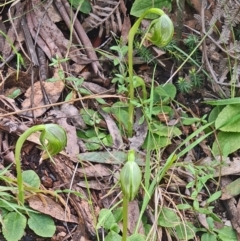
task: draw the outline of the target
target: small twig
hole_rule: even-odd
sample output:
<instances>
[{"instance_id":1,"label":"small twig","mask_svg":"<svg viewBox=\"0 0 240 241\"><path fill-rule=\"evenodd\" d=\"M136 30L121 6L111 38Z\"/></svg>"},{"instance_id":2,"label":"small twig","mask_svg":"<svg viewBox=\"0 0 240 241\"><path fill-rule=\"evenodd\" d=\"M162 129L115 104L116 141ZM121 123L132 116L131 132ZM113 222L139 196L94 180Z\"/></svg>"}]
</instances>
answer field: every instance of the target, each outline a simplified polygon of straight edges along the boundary
<instances>
[{"instance_id":1,"label":"small twig","mask_svg":"<svg viewBox=\"0 0 240 241\"><path fill-rule=\"evenodd\" d=\"M97 60L98 58L90 41L88 37L79 20L77 18L76 20L73 24L76 31L85 48L87 54L90 59L92 59ZM94 73L104 80L105 79L101 72L102 68L98 60L97 61L92 62L91 63ZM74 16L74 14L67 0L62 0L62 4L63 4L69 16Z\"/></svg>"},{"instance_id":2,"label":"small twig","mask_svg":"<svg viewBox=\"0 0 240 241\"><path fill-rule=\"evenodd\" d=\"M227 96L219 85L219 82L211 65L209 62L208 57L206 51L206 44L205 39L204 37L203 44L203 56L209 70L215 83L214 87L223 94L223 96L227 97ZM208 36L205 29L205 13L204 15L205 7L205 0L203 0L202 3L201 15L202 29L203 33Z\"/></svg>"},{"instance_id":3,"label":"small twig","mask_svg":"<svg viewBox=\"0 0 240 241\"><path fill-rule=\"evenodd\" d=\"M25 43L28 51L29 56L30 54L31 61L33 64L33 66L39 66L38 58L35 50L35 46L34 46L32 38L28 27L26 23L25 17L23 16L21 20L21 24L25 39Z\"/></svg>"},{"instance_id":4,"label":"small twig","mask_svg":"<svg viewBox=\"0 0 240 241\"><path fill-rule=\"evenodd\" d=\"M122 98L120 99L126 98L127 100L127 97L120 96L116 95L103 95L97 94L95 95L87 96L79 98L77 98L73 100L64 101L56 103L44 105L35 107L22 110L11 112L6 114L2 114L1 113L0 118L13 115L18 114L25 112L39 109L43 108L47 108L55 106L57 106L61 105L65 103L70 103L87 99L105 98ZM1 99L1 95L0 97Z\"/></svg>"}]
</instances>

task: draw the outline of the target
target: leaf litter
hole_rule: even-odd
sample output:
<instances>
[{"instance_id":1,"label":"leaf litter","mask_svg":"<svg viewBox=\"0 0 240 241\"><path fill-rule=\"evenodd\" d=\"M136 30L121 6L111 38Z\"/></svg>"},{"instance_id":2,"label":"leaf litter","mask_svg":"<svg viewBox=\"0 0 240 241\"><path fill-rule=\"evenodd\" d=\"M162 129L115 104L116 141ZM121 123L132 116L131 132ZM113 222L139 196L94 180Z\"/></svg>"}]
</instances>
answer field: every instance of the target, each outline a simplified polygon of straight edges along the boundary
<instances>
[{"instance_id":1,"label":"leaf litter","mask_svg":"<svg viewBox=\"0 0 240 241\"><path fill-rule=\"evenodd\" d=\"M65 150L53 158L55 164L48 161L39 164L41 152L38 133L30 136L22 154L22 165L24 170L33 169L39 175L42 185L41 189L58 192L62 201L51 195L36 194L28 197L27 202L31 208L59 220L63 221L60 226L64 223L76 223L75 229L71 227L75 240L90 240L96 236L96 221L101 209L110 209L121 197L119 186L112 189L118 182L120 169L127 159L127 149L136 149L136 161L143 169L147 164L147 147L152 150L151 155L156 158L155 152L159 155L159 150L154 149L154 145L159 144L161 154L151 167L155 176L154 170L158 165L163 166L167 158L168 150L182 139L178 137L192 133L199 127L199 123L186 125L186 117L180 112L190 112L196 121L201 117L199 113L203 112L198 105L194 94L186 97L180 93L176 96L171 93L166 93L167 88L158 89L154 94L155 112L150 113L156 117L158 122L147 123L143 116L149 114L148 110L143 110L144 105L135 109L134 135L130 138L126 136L127 124L125 106L127 96L119 95L119 101L123 106L114 107L115 97L109 99L81 100L82 96L94 94L114 94L113 90L118 91L118 85L110 83L113 76L109 69L117 69L117 65L112 65L110 60L102 60L99 53L110 49L110 45L103 42L103 35L110 37L111 42L121 33L125 44L131 24L124 1L96 1L92 6L92 12L81 23L70 7L68 1L57 1L54 5L51 1L27 0L11 5L10 10L15 18L8 27L1 19L0 29L11 41L1 36L0 41L0 49L4 60L1 64L0 133L1 152L4 166L15 162L13 152L15 140L28 128L38 123L57 123L67 131L68 141ZM237 141L229 141L231 137L227 132L233 129L237 132L238 117L232 120L235 125L229 124L219 129L226 132L217 134L227 156L233 152L237 155L227 162L222 157L213 158L206 142L202 142L184 158L177 163L183 163L184 167L173 166L167 171L165 179L159 185L161 196L161 202L172 207L182 204L174 195L182 192L185 197L184 202L196 200L194 208L205 207L207 187L212 178L221 177L220 188L222 192L221 197L234 228L239 235L239 202L237 198L240 192L238 187L239 179L234 176L239 174ZM167 74L172 79L170 70L174 68L173 61L166 59L167 50L161 51L157 48L144 43L156 56L151 55L152 61L155 57L161 69L155 75L163 76L164 66L168 69ZM129 235L134 234L140 213L138 200L136 200L129 204ZM31 66L35 62L33 56L38 56L40 64L39 52L35 50L35 43L46 56L44 74L38 76L38 71L41 65ZM208 214L199 213L198 221L205 230L211 230ZM26 24L34 45L30 44L20 25L22 24L20 16L25 14ZM195 24L199 23L188 8L186 21L188 27L197 28ZM144 71L144 78L151 84L153 68L148 64L149 73L145 71L143 63L137 73ZM20 71L16 69L16 63L14 57L19 50L24 57ZM219 116L216 123L227 121L226 109L238 109L229 104ZM178 104L168 110L172 98L182 102L191 110L181 109ZM212 175L200 169L212 165L215 160L222 165L215 165ZM160 238L165 235L169 241L172 237L168 232L154 226ZM214 16L215 0L205 13L210 19ZM191 0L192 6L197 13L201 14L201 7L197 1ZM143 219L140 223L139 233L145 235L146 224ZM72 30L73 38L69 42L69 33L72 17L76 17ZM226 83L226 74L219 72L214 64L214 70ZM219 144L215 141L213 151L219 156ZM198 179L201 180L199 191L192 183ZM148 51L144 50L144 61L149 64ZM149 204L149 209L159 207L157 199L154 204ZM135 1L135 14L133 9L133 15L138 14L139 9L137 5L139 1ZM61 235L58 231L52 240L61 240ZM97 31L97 36L86 35L90 31ZM83 76L87 76L82 83L75 83ZM69 103L53 105L68 99ZM47 61L53 61L55 66L51 67ZM153 138L148 136L150 126ZM166 222L162 214L160 222ZM235 180L224 180L230 176ZM14 113L4 117L1 114ZM181 230L181 226L176 226L176 230ZM151 144L146 145L147 137ZM138 195L143 199L143 192ZM18 95L13 94L19 89ZM175 212L181 217L180 211ZM152 225L157 222L152 219ZM100 51L93 51L99 47ZM13 167L10 172L15 173ZM201 210L207 213L208 209ZM208 56L213 61L214 57ZM157 144L153 140L159 140Z\"/></svg>"}]
</instances>

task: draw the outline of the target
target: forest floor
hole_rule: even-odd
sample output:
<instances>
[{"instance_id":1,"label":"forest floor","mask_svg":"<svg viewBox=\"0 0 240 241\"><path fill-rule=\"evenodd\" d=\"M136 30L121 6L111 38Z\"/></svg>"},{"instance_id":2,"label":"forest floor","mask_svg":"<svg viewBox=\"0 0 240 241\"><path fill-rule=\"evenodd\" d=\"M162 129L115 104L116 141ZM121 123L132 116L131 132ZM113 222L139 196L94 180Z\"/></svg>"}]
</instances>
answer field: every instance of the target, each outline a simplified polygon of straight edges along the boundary
<instances>
[{"instance_id":1,"label":"forest floor","mask_svg":"<svg viewBox=\"0 0 240 241\"><path fill-rule=\"evenodd\" d=\"M234 241L240 240L240 187L240 156L240 116L239 111L240 99L239 84L240 66L240 5L238 0L201 0L178 1L114 0L110 1L42 0L8 1L0 2L0 53L0 213L1 231L0 240L14 241L21 240L59 240L153 241L157 240Z\"/></svg>"}]
</instances>

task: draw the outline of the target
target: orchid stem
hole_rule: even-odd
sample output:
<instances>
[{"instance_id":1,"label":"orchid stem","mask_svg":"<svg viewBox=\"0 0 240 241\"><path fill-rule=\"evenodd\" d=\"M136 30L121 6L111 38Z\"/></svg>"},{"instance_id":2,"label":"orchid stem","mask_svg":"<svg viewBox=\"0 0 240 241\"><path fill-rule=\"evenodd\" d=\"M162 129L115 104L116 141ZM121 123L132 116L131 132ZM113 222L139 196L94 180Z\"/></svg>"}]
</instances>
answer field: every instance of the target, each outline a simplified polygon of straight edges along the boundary
<instances>
[{"instance_id":1,"label":"orchid stem","mask_svg":"<svg viewBox=\"0 0 240 241\"><path fill-rule=\"evenodd\" d=\"M147 14L152 13L154 13L161 16L165 14L161 9L153 8L151 8L143 13L140 17L134 24L130 30L129 32L128 41L128 62L129 82L129 96L130 100L129 104L128 113L129 117L128 122L128 136L131 137L132 137L133 127L133 122L134 106L132 102L133 102L134 98L134 94L133 77L133 45L135 34L136 34L141 22Z\"/></svg>"},{"instance_id":2,"label":"orchid stem","mask_svg":"<svg viewBox=\"0 0 240 241\"><path fill-rule=\"evenodd\" d=\"M25 131L23 134L21 134L17 141L15 151L15 157L17 176L18 194L18 199L20 203L20 204L24 205L24 189L22 173L21 164L21 159L20 154L21 156L21 150L24 143L31 134L37 131L41 131L45 130L45 126L43 125L37 125L39 126L34 126Z\"/></svg>"},{"instance_id":3,"label":"orchid stem","mask_svg":"<svg viewBox=\"0 0 240 241\"><path fill-rule=\"evenodd\" d=\"M126 241L127 239L127 235L128 219L128 207L129 201L127 197L125 196L127 195L123 195L123 228L122 241Z\"/></svg>"}]
</instances>

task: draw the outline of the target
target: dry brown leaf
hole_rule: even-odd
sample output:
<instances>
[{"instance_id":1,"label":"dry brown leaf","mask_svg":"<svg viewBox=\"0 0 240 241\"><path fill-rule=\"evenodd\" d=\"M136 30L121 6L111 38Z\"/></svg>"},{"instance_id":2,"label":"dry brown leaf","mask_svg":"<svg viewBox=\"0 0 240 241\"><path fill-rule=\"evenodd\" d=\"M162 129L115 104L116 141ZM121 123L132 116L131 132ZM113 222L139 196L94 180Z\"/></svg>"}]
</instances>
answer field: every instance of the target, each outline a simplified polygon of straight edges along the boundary
<instances>
[{"instance_id":1,"label":"dry brown leaf","mask_svg":"<svg viewBox=\"0 0 240 241\"><path fill-rule=\"evenodd\" d=\"M45 214L49 215L54 218L62 221L69 222L78 223L78 218L71 214L69 218L68 215L67 211L66 213L65 211L60 204L54 201L50 198L46 196L42 196L42 198L40 198L37 196L32 196L26 200L28 201L30 207L33 209Z\"/></svg>"},{"instance_id":2,"label":"dry brown leaf","mask_svg":"<svg viewBox=\"0 0 240 241\"><path fill-rule=\"evenodd\" d=\"M135 201L129 202L128 211L128 230L131 236L135 231L136 225L138 221L140 212L139 208L138 201L134 200ZM145 233L143 227L142 222L141 222L138 232L138 233L143 234Z\"/></svg>"},{"instance_id":3,"label":"dry brown leaf","mask_svg":"<svg viewBox=\"0 0 240 241\"><path fill-rule=\"evenodd\" d=\"M142 112L140 108L137 108L136 113L136 120L133 127L135 132L135 134L132 138L128 138L131 144L130 145L130 149L136 150L140 150L139 149L142 145L143 144L146 137L147 136L148 128L147 122L145 121L141 124L139 124L139 121L142 116Z\"/></svg>"},{"instance_id":4,"label":"dry brown leaf","mask_svg":"<svg viewBox=\"0 0 240 241\"><path fill-rule=\"evenodd\" d=\"M22 103L22 109L27 109L33 107L38 107L46 104L41 85L40 81L36 82L33 86L34 87L29 87L25 94L26 98ZM65 85L64 85L63 81L59 80L55 82L42 82L42 85L47 95L50 102L55 104L58 100L63 90ZM40 116L46 112L48 108L40 108L42 109L38 109L34 110L34 114L36 118ZM26 115L32 117L32 111L27 111L23 113L20 114L22 115ZM32 89L33 88L33 103L31 103L31 99Z\"/></svg>"},{"instance_id":5,"label":"dry brown leaf","mask_svg":"<svg viewBox=\"0 0 240 241\"><path fill-rule=\"evenodd\" d=\"M96 180L88 180L87 183L85 181L81 181L77 183L77 185L84 188L88 188L101 191L101 190L105 189L106 190L111 188L112 187L108 187L105 183L102 183Z\"/></svg>"},{"instance_id":6,"label":"dry brown leaf","mask_svg":"<svg viewBox=\"0 0 240 241\"><path fill-rule=\"evenodd\" d=\"M84 177L85 174L88 177L103 177L110 176L112 173L107 167L101 164L95 164L97 165L92 165L88 167L83 168L79 168L77 171L80 175L78 176L83 177Z\"/></svg>"},{"instance_id":7,"label":"dry brown leaf","mask_svg":"<svg viewBox=\"0 0 240 241\"><path fill-rule=\"evenodd\" d=\"M108 129L113 141L113 147L117 149L122 149L124 145L122 138L122 136L119 129L118 128L116 124L108 114L103 111L99 109L98 112L102 115L106 122L107 123Z\"/></svg>"}]
</instances>

